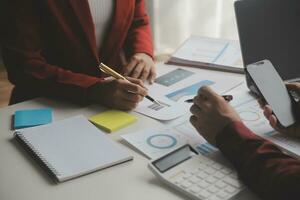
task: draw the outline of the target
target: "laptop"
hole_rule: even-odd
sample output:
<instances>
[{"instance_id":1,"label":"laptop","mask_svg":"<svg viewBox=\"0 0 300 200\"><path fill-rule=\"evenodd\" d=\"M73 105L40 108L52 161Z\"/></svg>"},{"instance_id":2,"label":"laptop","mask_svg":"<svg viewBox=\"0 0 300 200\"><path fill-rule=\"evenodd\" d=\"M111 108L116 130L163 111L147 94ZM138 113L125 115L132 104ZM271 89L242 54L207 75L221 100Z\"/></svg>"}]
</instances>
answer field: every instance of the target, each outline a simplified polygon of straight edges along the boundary
<instances>
[{"instance_id":1,"label":"laptop","mask_svg":"<svg viewBox=\"0 0 300 200\"><path fill-rule=\"evenodd\" d=\"M261 60L267 59L271 61L283 80L291 82L296 81L300 81L300 10L300 0L239 0L234 3L241 48L244 66L254 63ZM247 79L248 86L251 90L251 83Z\"/></svg>"}]
</instances>

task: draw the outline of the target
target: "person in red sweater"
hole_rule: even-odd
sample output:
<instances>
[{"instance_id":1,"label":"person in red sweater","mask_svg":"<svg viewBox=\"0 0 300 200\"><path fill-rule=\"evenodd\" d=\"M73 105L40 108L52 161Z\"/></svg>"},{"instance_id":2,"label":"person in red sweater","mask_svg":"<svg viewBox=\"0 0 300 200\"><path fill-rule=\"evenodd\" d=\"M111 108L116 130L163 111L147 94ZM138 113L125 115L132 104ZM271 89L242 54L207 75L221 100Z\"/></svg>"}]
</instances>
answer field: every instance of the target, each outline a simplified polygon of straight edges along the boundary
<instances>
[{"instance_id":1,"label":"person in red sweater","mask_svg":"<svg viewBox=\"0 0 300 200\"><path fill-rule=\"evenodd\" d=\"M229 159L236 169L242 181L254 192L263 199L273 200L282 199L300 199L300 161L282 152L279 148L269 141L259 137L244 125L241 119L234 109L220 96L208 87L203 87L198 91L198 95L194 99L194 103L190 110L192 114L190 121L200 134L210 143L218 147L225 157ZM264 114L269 121L272 127L283 134L287 134L296 137L300 137L300 119L297 119L297 123L288 128L284 129L279 127L277 119L272 113L272 109L267 105L262 105L264 110ZM300 94L300 83L294 83L292 84L287 84L287 88L295 91Z\"/></svg>"},{"instance_id":2,"label":"person in red sweater","mask_svg":"<svg viewBox=\"0 0 300 200\"><path fill-rule=\"evenodd\" d=\"M10 103L11 104L41 96L58 98L86 105L90 103L97 103L107 106L122 109L133 109L147 93L142 81L154 82L156 74L153 58L153 47L148 15L146 14L144 0L116 0L112 1L102 0L97 1L93 0L28 0L24 1L14 0L4 0L1 5L1 45L4 63L7 69L9 81L15 85L12 93ZM129 77L130 83L124 80L106 79L106 75L101 72L98 67L100 61Z\"/></svg>"}]
</instances>

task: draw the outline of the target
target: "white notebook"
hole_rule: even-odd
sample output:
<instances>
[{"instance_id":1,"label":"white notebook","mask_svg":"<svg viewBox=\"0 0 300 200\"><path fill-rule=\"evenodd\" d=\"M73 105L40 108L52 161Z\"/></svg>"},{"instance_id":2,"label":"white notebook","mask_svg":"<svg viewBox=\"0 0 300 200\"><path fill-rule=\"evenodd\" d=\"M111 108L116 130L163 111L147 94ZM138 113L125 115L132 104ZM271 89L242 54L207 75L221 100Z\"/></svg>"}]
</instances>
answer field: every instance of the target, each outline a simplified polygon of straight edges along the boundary
<instances>
[{"instance_id":1,"label":"white notebook","mask_svg":"<svg viewBox=\"0 0 300 200\"><path fill-rule=\"evenodd\" d=\"M134 159L123 147L113 141L100 130L90 123L85 117L80 115L56 122L51 124L19 130L15 133L17 140L21 142L31 153L46 169L49 174L53 176L56 181L61 182L105 168Z\"/></svg>"}]
</instances>

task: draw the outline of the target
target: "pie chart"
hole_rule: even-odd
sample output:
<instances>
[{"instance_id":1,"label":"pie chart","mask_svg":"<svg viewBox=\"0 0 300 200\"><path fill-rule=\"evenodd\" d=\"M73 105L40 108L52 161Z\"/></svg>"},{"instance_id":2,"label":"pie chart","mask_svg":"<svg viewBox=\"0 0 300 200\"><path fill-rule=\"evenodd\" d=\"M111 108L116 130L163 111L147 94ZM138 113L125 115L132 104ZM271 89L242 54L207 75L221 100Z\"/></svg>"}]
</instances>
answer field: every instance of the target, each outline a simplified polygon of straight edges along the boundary
<instances>
[{"instance_id":1,"label":"pie chart","mask_svg":"<svg viewBox=\"0 0 300 200\"><path fill-rule=\"evenodd\" d=\"M166 149L174 147L177 143L177 139L174 137L168 134L155 134L157 135L153 135L147 138L147 144L152 147L158 149Z\"/></svg>"}]
</instances>

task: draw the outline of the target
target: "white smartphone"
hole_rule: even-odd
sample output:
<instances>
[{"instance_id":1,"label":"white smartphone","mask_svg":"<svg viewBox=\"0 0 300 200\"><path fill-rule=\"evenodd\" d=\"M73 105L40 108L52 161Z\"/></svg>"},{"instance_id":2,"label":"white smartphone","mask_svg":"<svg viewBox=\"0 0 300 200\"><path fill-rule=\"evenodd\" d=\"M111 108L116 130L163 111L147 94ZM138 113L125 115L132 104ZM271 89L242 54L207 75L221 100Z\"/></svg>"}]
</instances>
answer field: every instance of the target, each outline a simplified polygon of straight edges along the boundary
<instances>
[{"instance_id":1,"label":"white smartphone","mask_svg":"<svg viewBox=\"0 0 300 200\"><path fill-rule=\"evenodd\" d=\"M282 79L272 64L269 60L263 60L246 66L246 71L252 80L254 85L259 93L264 99L271 107L275 116L276 116L281 126L286 127L290 126L296 122L295 111L295 100L291 96L284 83Z\"/></svg>"}]
</instances>

